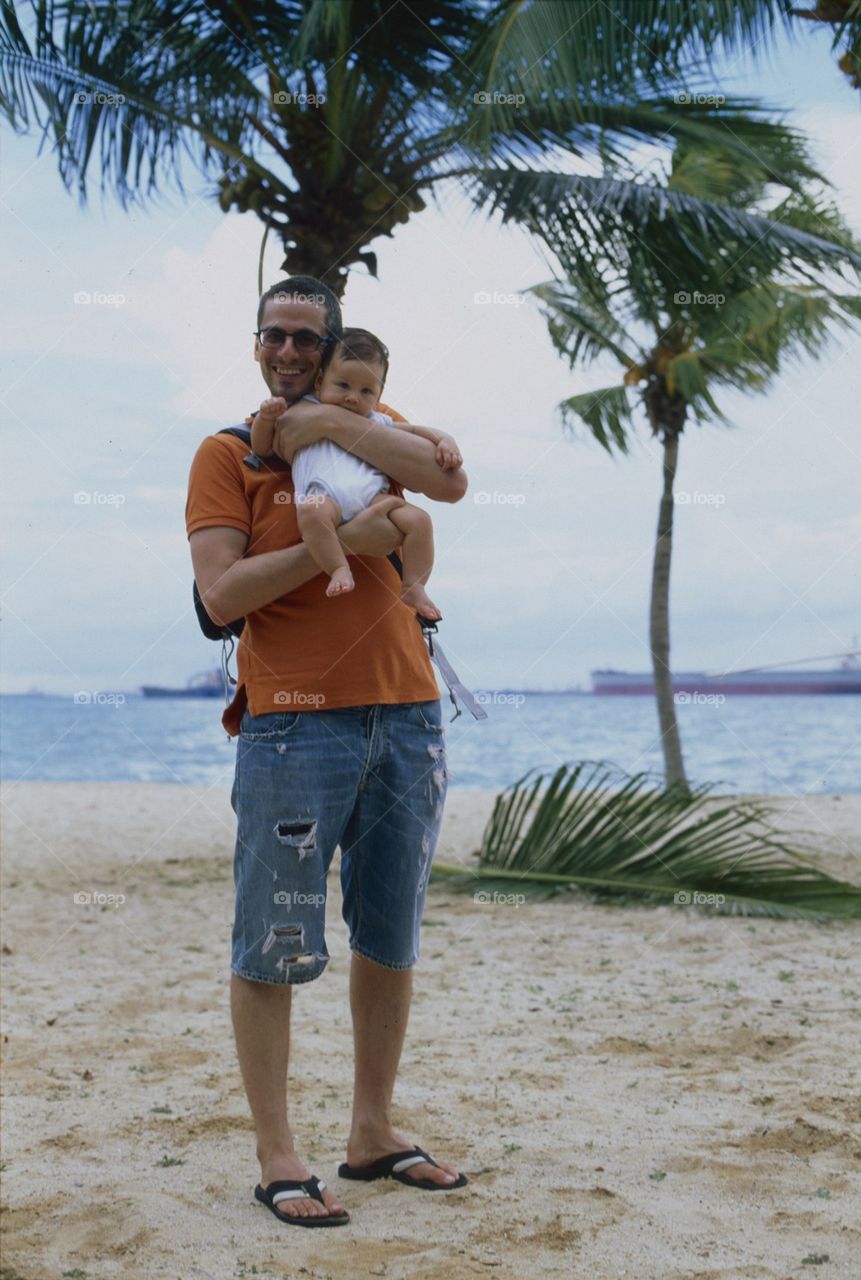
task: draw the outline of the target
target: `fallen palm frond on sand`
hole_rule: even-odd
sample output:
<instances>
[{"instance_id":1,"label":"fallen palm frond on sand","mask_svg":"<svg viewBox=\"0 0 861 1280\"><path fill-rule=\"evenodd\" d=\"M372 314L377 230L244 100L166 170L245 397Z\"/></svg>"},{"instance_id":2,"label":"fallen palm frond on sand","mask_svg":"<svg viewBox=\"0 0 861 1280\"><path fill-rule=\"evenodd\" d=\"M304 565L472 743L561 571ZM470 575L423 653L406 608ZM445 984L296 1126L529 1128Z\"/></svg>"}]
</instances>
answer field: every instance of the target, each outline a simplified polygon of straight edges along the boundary
<instances>
[{"instance_id":1,"label":"fallen palm frond on sand","mask_svg":"<svg viewBox=\"0 0 861 1280\"><path fill-rule=\"evenodd\" d=\"M861 887L834 878L789 846L769 822L771 811L766 801L710 796L711 787L658 789L648 773L628 775L605 761L560 765L545 788L545 775L530 771L498 796L483 835L476 866L434 863L432 877L445 880L450 888L520 893L537 898L578 889L597 897L699 906L731 914L850 919L861 917Z\"/></svg>"}]
</instances>

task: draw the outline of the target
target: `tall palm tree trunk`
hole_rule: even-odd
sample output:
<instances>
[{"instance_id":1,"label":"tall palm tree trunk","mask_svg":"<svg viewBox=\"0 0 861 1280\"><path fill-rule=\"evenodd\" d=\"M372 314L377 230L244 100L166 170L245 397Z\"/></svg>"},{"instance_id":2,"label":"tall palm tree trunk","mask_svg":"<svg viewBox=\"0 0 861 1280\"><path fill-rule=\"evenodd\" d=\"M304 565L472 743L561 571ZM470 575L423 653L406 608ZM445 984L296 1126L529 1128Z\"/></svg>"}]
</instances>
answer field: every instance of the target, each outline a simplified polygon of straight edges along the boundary
<instances>
[{"instance_id":1,"label":"tall palm tree trunk","mask_svg":"<svg viewBox=\"0 0 861 1280\"><path fill-rule=\"evenodd\" d=\"M671 428L663 430L663 490L660 505L653 566L650 606L650 645L667 788L677 785L688 788L684 767L673 696L670 662L669 612L669 595L674 507L673 488L678 458L678 432Z\"/></svg>"}]
</instances>

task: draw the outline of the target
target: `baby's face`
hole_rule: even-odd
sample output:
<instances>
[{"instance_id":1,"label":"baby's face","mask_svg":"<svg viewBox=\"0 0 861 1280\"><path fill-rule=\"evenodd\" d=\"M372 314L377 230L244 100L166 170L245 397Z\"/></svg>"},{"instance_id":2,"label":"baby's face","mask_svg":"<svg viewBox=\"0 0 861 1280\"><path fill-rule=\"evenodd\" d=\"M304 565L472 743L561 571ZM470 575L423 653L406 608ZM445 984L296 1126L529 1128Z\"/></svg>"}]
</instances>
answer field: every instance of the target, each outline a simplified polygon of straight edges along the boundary
<instances>
[{"instance_id":1,"label":"baby's face","mask_svg":"<svg viewBox=\"0 0 861 1280\"><path fill-rule=\"evenodd\" d=\"M339 406L365 417L375 409L383 389L384 373L382 363L369 360L344 360L336 353L325 369L319 373L316 393L322 403Z\"/></svg>"}]
</instances>

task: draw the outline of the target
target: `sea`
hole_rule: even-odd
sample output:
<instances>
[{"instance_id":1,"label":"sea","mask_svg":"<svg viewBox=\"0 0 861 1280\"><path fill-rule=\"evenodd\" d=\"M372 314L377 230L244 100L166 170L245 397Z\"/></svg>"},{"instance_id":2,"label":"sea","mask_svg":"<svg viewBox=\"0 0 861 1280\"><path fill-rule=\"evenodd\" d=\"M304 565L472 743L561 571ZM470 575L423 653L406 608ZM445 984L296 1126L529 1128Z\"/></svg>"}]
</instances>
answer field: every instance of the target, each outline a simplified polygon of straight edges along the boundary
<instances>
[{"instance_id":1,"label":"sea","mask_svg":"<svg viewBox=\"0 0 861 1280\"><path fill-rule=\"evenodd\" d=\"M147 699L139 695L107 693L73 697L18 695L0 696L0 775L6 782L37 781L90 782L154 782L181 785L231 785L236 746L219 724L223 706L218 699ZM689 783L710 785L716 794L756 793L778 795L861 793L861 696L727 696L724 701L679 703L677 713ZM466 711L456 718L447 696L443 700L450 786L504 789L528 773L549 774L562 764L603 760L630 774L645 772L660 780L662 765L656 707L651 697L504 692L480 694L488 719L478 722Z\"/></svg>"}]
</instances>

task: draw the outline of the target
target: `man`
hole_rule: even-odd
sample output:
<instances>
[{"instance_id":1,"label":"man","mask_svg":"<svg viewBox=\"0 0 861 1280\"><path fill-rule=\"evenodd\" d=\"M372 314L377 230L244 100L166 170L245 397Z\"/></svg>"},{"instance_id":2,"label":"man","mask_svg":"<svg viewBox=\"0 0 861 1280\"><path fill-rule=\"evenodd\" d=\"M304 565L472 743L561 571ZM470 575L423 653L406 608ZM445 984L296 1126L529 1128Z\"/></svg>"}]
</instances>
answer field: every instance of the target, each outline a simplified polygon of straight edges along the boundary
<instances>
[{"instance_id":1,"label":"man","mask_svg":"<svg viewBox=\"0 0 861 1280\"><path fill-rule=\"evenodd\" d=\"M275 447L288 460L301 447L327 437L380 470L392 480L393 496L359 513L338 531L356 579L356 590L341 598L327 598L318 568L300 541L289 466L273 457L259 470L242 465L247 447L232 435L211 435L199 447L191 470L186 518L195 576L204 604L217 623L247 617L238 655L238 690L222 721L239 740L232 802L238 822L234 869L236 905L231 966L231 1006L238 1056L256 1132L261 1181L254 1195L286 1223L307 1226L340 1225L349 1219L343 1206L301 1160L288 1121L286 1094L292 985L318 978L329 959L323 931L326 876L336 844L342 849L341 873L351 950L350 993L355 1061L352 1125L341 1175L366 1180L387 1175L424 1190L454 1189L467 1181L446 1162L432 1160L391 1125L391 1102L409 1011L419 926L447 785L438 689L415 614L399 600L399 578L385 557L401 539L386 513L401 503L404 487L445 503L459 501L468 487L464 471L442 471L428 440L367 421L340 407L304 402L324 358L326 342L342 332L339 302L327 287L307 276L275 284L260 300L254 354L271 395L289 402Z\"/></svg>"}]
</instances>

